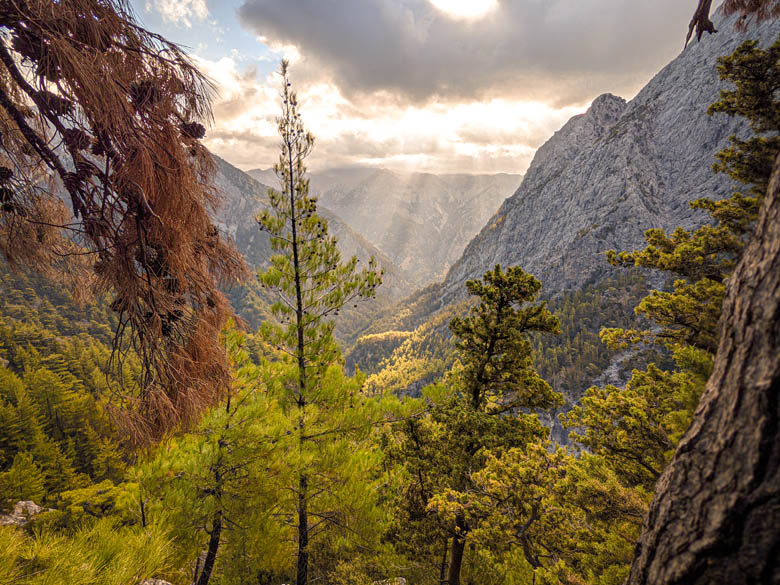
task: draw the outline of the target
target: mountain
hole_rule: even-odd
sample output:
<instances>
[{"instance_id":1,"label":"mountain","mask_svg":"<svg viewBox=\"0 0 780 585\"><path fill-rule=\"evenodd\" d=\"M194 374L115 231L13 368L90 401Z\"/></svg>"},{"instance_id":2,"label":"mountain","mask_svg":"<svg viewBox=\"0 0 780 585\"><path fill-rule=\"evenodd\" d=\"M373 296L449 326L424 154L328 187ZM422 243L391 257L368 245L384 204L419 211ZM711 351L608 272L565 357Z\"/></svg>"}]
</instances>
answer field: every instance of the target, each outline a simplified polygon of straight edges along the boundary
<instances>
[{"instance_id":1,"label":"mountain","mask_svg":"<svg viewBox=\"0 0 780 585\"><path fill-rule=\"evenodd\" d=\"M538 151L520 187L469 245L447 275L443 288L446 296L457 294L466 280L477 277L494 264L520 265L541 279L548 291L574 290L608 272L603 253L610 249L632 249L643 246L643 231L656 226L670 231L678 226L694 228L706 221L705 212L691 210L688 203L702 196L722 198L738 187L725 176L711 171L715 154L727 145L729 135L747 133L747 124L721 114L710 117L705 112L724 87L715 68L717 57L731 53L747 38L760 38L765 45L775 40L780 32L779 21L767 22L744 33L735 30L736 16L725 18L720 12L715 16L719 33L692 44L670 63L629 103L608 93L596 99L588 112L571 120Z\"/></svg>"},{"instance_id":2,"label":"mountain","mask_svg":"<svg viewBox=\"0 0 780 585\"><path fill-rule=\"evenodd\" d=\"M735 28L737 17L724 17L720 10L715 16L718 33L690 45L629 102L608 93L597 98L586 113L573 118L538 150L518 190L507 200L467 246L462 256L454 263L443 282L415 295L403 305L420 305L421 309L412 321L419 324L429 313L462 297L466 280L477 278L496 264L521 266L541 280L548 295L576 289L614 273L604 260L604 253L610 249L624 250L642 247L644 231L655 226L672 231L675 227L696 228L708 219L705 212L690 209L689 203L700 197L722 198L741 186L712 170L715 154L728 145L729 135L747 136L747 123L719 114L709 117L705 111L725 87L717 75L716 58L732 53L745 39L758 38L765 45L774 41L780 32L780 21L768 21L742 32Z\"/></svg>"},{"instance_id":3,"label":"mountain","mask_svg":"<svg viewBox=\"0 0 780 585\"><path fill-rule=\"evenodd\" d=\"M321 203L386 254L403 272L405 276L419 287L443 278L454 261L458 259L467 243L494 213L498 207L520 184L522 176L509 174L483 175L406 173L381 169L356 167L322 171L311 175L311 189ZM262 182L276 180L272 171L253 170L248 173Z\"/></svg>"},{"instance_id":4,"label":"mountain","mask_svg":"<svg viewBox=\"0 0 780 585\"><path fill-rule=\"evenodd\" d=\"M758 38L766 46L780 35L780 23L776 19L740 32L735 26L737 19L718 12L714 17L719 33L690 45L629 102L608 93L597 98L586 113L573 118L539 149L518 190L507 200L470 243L443 280L407 298L383 319L376 321L367 329L365 339L387 332L419 331L466 297L465 281L479 277L495 265L519 265L542 281L544 295L575 308L584 301L580 294L589 290L584 300L591 306L586 319L571 319L561 337L572 344L586 338L588 348L598 341L598 331L630 301L633 308L638 291L623 299L615 282L623 270L610 267L604 259L608 249L627 250L643 247L643 232L656 226L670 231L676 227L695 228L708 220L705 212L692 210L688 203L700 197L723 198L741 186L712 171L715 154L728 145L729 135L747 136L750 130L745 122L722 115L708 116L706 110L726 86L719 80L715 59L733 52L745 39ZM569 396L573 398L612 367L590 372L588 380L569 381ZM390 370L414 361L418 356L398 345L399 352L384 363ZM602 363L613 365L632 356L602 356ZM352 357L362 370L369 371L373 364L365 364ZM363 341L359 340L352 355L360 355ZM539 349L549 354L551 341ZM385 355L393 348L383 347ZM376 375L389 377L388 371Z\"/></svg>"},{"instance_id":5,"label":"mountain","mask_svg":"<svg viewBox=\"0 0 780 585\"><path fill-rule=\"evenodd\" d=\"M267 186L215 155L217 166L215 185L222 197L222 203L213 217L218 227L235 241L238 249L245 257L252 268L259 268L267 265L272 252L268 235L260 231L254 218L267 202ZM330 233L337 238L339 247L344 257L357 256L361 262L367 262L370 257L374 257L385 273L379 294L388 298L397 299L410 293L414 288L413 283L406 279L403 273L394 262L330 210L320 205L318 211L322 217L328 220Z\"/></svg>"}]
</instances>

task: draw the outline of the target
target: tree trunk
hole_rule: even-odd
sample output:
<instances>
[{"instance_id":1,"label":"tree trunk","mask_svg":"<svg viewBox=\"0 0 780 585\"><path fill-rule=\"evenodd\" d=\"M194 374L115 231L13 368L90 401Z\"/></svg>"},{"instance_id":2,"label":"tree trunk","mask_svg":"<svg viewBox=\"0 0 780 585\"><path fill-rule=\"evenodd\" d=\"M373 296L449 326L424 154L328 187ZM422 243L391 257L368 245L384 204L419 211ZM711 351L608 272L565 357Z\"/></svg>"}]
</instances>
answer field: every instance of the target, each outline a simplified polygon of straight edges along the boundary
<instances>
[{"instance_id":1,"label":"tree trunk","mask_svg":"<svg viewBox=\"0 0 780 585\"><path fill-rule=\"evenodd\" d=\"M207 552L204 562L203 569L199 577L196 585L208 585L215 563L220 543L222 524L222 517L221 510L218 509L215 513L212 524Z\"/></svg>"},{"instance_id":2,"label":"tree trunk","mask_svg":"<svg viewBox=\"0 0 780 585\"><path fill-rule=\"evenodd\" d=\"M294 145L291 140L287 140L287 147L289 182L290 223L292 238L293 263L296 300L295 310L297 341L296 351L298 370L299 393L297 401L297 406L299 414L298 429L299 435L299 452L303 454L305 437L305 416L307 381L307 366L305 356L303 287L301 279L302 268L299 253L300 245L297 228L299 219L296 208L296 177L293 157ZM299 478L297 511L298 515L298 546L296 580L296 585L308 585L308 548L309 536L307 500L308 496L308 478L304 472L300 472ZM286 96L289 83L287 83L284 91Z\"/></svg>"},{"instance_id":3,"label":"tree trunk","mask_svg":"<svg viewBox=\"0 0 780 585\"><path fill-rule=\"evenodd\" d=\"M299 480L298 524L298 549L297 562L296 585L307 585L308 581L308 547L309 535L308 522L307 499L307 493L308 483L306 475L302 474Z\"/></svg>"},{"instance_id":4,"label":"tree trunk","mask_svg":"<svg viewBox=\"0 0 780 585\"><path fill-rule=\"evenodd\" d=\"M778 436L780 415L780 166L778 159L753 239L729 281L721 319L721 337L713 372L689 430L660 480L637 548L628 583L632 585L780 584L780 440Z\"/></svg>"},{"instance_id":5,"label":"tree trunk","mask_svg":"<svg viewBox=\"0 0 780 585\"><path fill-rule=\"evenodd\" d=\"M449 539L445 539L444 542L442 558L439 575L439 583L443 584L447 584L446 576L447 578L447 565L449 545Z\"/></svg>"},{"instance_id":6,"label":"tree trunk","mask_svg":"<svg viewBox=\"0 0 780 585\"><path fill-rule=\"evenodd\" d=\"M447 585L460 585L460 574L465 547L467 527L463 518L459 516L456 519L456 532L452 539L449 569L447 580Z\"/></svg>"}]
</instances>

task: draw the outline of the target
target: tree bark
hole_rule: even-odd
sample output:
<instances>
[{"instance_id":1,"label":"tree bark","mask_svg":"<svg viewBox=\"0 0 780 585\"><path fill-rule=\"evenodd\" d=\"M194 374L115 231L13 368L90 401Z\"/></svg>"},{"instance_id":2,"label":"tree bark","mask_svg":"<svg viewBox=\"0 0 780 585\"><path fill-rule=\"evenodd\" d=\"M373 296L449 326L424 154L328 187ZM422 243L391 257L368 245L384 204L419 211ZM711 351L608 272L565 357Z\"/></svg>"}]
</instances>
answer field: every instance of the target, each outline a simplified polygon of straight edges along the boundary
<instances>
[{"instance_id":1,"label":"tree bark","mask_svg":"<svg viewBox=\"0 0 780 585\"><path fill-rule=\"evenodd\" d=\"M460 575L465 546L467 526L464 519L460 516L456 518L456 532L452 539L449 569L447 579L447 585L460 585Z\"/></svg>"},{"instance_id":2,"label":"tree bark","mask_svg":"<svg viewBox=\"0 0 780 585\"><path fill-rule=\"evenodd\" d=\"M196 585L208 585L215 563L219 547L222 527L222 515L221 510L217 509L212 520L212 525L207 552L204 562L203 568Z\"/></svg>"},{"instance_id":3,"label":"tree bark","mask_svg":"<svg viewBox=\"0 0 780 585\"><path fill-rule=\"evenodd\" d=\"M441 564L440 566L439 581L442 585L447 583L447 565L449 546L449 539L445 539L444 542L443 552Z\"/></svg>"},{"instance_id":4,"label":"tree bark","mask_svg":"<svg viewBox=\"0 0 780 585\"><path fill-rule=\"evenodd\" d=\"M308 479L305 474L301 474L299 480L298 523L298 549L297 560L296 585L308 585L308 553L309 533L307 503Z\"/></svg>"},{"instance_id":5,"label":"tree bark","mask_svg":"<svg viewBox=\"0 0 780 585\"><path fill-rule=\"evenodd\" d=\"M632 585L780 584L780 393L780 162L778 158L754 237L729 281L721 319L721 337L714 370L690 427L660 480L637 547L628 583Z\"/></svg>"}]
</instances>

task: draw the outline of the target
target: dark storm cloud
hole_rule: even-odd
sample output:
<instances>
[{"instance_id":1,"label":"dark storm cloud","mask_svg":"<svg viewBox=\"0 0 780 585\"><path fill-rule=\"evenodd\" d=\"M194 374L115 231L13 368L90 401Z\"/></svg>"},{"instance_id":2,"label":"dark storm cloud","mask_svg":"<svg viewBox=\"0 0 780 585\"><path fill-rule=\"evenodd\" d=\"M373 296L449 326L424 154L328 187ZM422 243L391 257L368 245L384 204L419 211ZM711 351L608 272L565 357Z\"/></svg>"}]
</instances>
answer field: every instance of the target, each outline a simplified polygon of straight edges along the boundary
<instances>
[{"instance_id":1,"label":"dark storm cloud","mask_svg":"<svg viewBox=\"0 0 780 585\"><path fill-rule=\"evenodd\" d=\"M608 90L616 93L633 90L682 49L686 24L696 2L681 0L499 0L498 9L478 21L456 20L438 11L428 0L246 0L237 13L243 25L274 43L298 46L306 62L295 70L309 79L330 77L351 97L383 90L396 94L403 100L424 101L436 96L463 99L488 97L492 91L502 91L502 96L538 99L561 104L575 102Z\"/></svg>"}]
</instances>

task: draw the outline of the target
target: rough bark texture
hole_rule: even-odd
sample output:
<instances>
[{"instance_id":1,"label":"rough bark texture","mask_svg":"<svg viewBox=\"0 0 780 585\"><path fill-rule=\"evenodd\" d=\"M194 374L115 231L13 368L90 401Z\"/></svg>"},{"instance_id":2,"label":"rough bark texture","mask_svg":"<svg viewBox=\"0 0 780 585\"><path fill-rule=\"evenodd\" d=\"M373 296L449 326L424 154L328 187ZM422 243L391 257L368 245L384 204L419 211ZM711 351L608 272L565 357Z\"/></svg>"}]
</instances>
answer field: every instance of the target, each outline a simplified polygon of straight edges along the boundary
<instances>
[{"instance_id":1,"label":"rough bark texture","mask_svg":"<svg viewBox=\"0 0 780 585\"><path fill-rule=\"evenodd\" d=\"M447 579L447 585L460 585L460 576L465 546L467 527L464 519L460 516L456 518L456 533L453 537L451 546L450 561Z\"/></svg>"},{"instance_id":2,"label":"rough bark texture","mask_svg":"<svg viewBox=\"0 0 780 585\"><path fill-rule=\"evenodd\" d=\"M628 585L780 584L780 442L779 438L780 400L780 162L779 158L754 238L730 280L721 323L721 338L713 373L690 428L659 482L635 555Z\"/></svg>"},{"instance_id":3,"label":"rough bark texture","mask_svg":"<svg viewBox=\"0 0 780 585\"><path fill-rule=\"evenodd\" d=\"M445 539L444 542L442 561L440 567L439 582L442 584L447 584L447 566L449 547L449 539Z\"/></svg>"}]
</instances>

